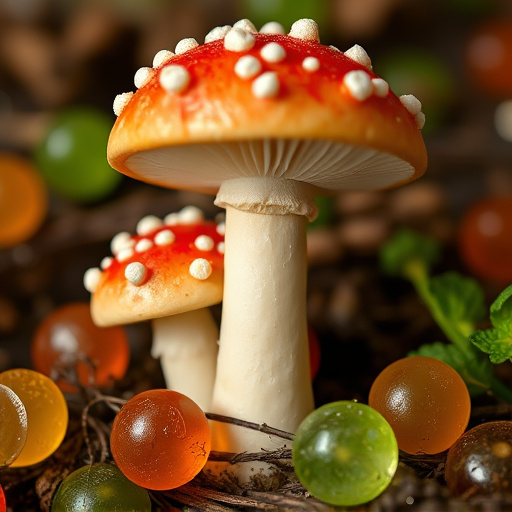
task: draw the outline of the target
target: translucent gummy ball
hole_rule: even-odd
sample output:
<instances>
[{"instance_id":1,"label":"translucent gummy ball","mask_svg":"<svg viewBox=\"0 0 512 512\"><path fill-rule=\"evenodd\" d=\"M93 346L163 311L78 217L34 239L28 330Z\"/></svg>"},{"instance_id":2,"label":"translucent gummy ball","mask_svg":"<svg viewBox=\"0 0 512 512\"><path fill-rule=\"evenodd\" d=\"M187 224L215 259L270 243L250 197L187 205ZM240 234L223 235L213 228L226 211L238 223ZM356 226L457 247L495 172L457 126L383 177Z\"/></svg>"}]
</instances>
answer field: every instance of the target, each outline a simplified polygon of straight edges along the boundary
<instances>
[{"instance_id":1,"label":"translucent gummy ball","mask_svg":"<svg viewBox=\"0 0 512 512\"><path fill-rule=\"evenodd\" d=\"M51 512L151 512L151 501L147 490L140 487L128 480L118 468L112 464L106 463L96 463L91 465L84 466L73 472L65 478L58 488L52 503Z\"/></svg>"},{"instance_id":2,"label":"translucent gummy ball","mask_svg":"<svg viewBox=\"0 0 512 512\"><path fill-rule=\"evenodd\" d=\"M297 476L306 489L314 496L320 500L333 505L353 506L369 502L383 492L392 480L398 464L398 447L393 431L382 415L369 406L351 401L339 401L322 406L311 413L300 425L295 436L292 452L294 466Z\"/></svg>"}]
</instances>

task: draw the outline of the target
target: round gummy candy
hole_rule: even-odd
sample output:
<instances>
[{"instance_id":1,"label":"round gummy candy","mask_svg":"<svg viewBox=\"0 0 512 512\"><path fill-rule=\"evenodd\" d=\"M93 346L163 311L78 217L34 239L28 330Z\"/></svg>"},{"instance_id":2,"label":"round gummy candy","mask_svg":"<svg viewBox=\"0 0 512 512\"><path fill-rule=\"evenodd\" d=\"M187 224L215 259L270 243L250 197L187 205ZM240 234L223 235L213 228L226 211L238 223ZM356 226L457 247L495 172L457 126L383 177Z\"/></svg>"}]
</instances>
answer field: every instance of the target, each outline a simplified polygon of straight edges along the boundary
<instances>
[{"instance_id":1,"label":"round gummy candy","mask_svg":"<svg viewBox=\"0 0 512 512\"><path fill-rule=\"evenodd\" d=\"M119 326L104 328L100 328L92 322L89 303L71 303L55 309L40 323L36 330L31 343L31 357L35 369L48 376L56 363L68 364L76 364L80 383L85 386L93 383L101 386L109 383L114 379L119 379L123 377L128 366L130 353L128 341L124 328ZM58 382L59 386L66 391L73 389L68 383Z\"/></svg>"},{"instance_id":2,"label":"round gummy candy","mask_svg":"<svg viewBox=\"0 0 512 512\"><path fill-rule=\"evenodd\" d=\"M394 434L389 424L378 412L366 405L350 401L341 401L325 405L315 410L303 420L296 432L292 452L293 463L297 476L306 489L315 497L329 504L349 506L363 504L373 499L383 492L394 476L398 462L398 448Z\"/></svg>"},{"instance_id":3,"label":"round gummy candy","mask_svg":"<svg viewBox=\"0 0 512 512\"><path fill-rule=\"evenodd\" d=\"M68 475L58 488L52 503L51 512L110 512L114 511L121 512L151 512L151 503L147 490L136 485L125 477L116 466L106 463L98 463L82 467Z\"/></svg>"},{"instance_id":4,"label":"round gummy candy","mask_svg":"<svg viewBox=\"0 0 512 512\"><path fill-rule=\"evenodd\" d=\"M483 279L489 279L508 284L512 279L512 196L500 196L498 197L486 197L474 202L465 212L459 224L459 249L460 257L472 273Z\"/></svg>"},{"instance_id":5,"label":"round gummy candy","mask_svg":"<svg viewBox=\"0 0 512 512\"><path fill-rule=\"evenodd\" d=\"M450 490L454 495L468 497L474 495L485 495L510 492L512 483L512 421L494 421L479 425L469 430L455 442L448 452L445 469L445 479Z\"/></svg>"},{"instance_id":6,"label":"round gummy candy","mask_svg":"<svg viewBox=\"0 0 512 512\"><path fill-rule=\"evenodd\" d=\"M12 389L18 396L24 405L26 410L28 427L25 445L11 467L20 467L32 465L42 461L53 453L60 445L65 435L68 423L68 412L66 400L58 387L50 378L36 371L25 369L13 369L0 373L0 383Z\"/></svg>"},{"instance_id":7,"label":"round gummy candy","mask_svg":"<svg viewBox=\"0 0 512 512\"><path fill-rule=\"evenodd\" d=\"M29 239L40 227L46 216L48 204L46 188L42 179L37 170L30 161L17 155L9 153L0 153L0 247L12 247Z\"/></svg>"},{"instance_id":8,"label":"round gummy candy","mask_svg":"<svg viewBox=\"0 0 512 512\"><path fill-rule=\"evenodd\" d=\"M466 50L466 61L470 76L481 91L498 98L509 98L512 90L512 77L510 71L512 64L512 20L506 17L499 19L487 19L476 28L469 38Z\"/></svg>"},{"instance_id":9,"label":"round gummy candy","mask_svg":"<svg viewBox=\"0 0 512 512\"><path fill-rule=\"evenodd\" d=\"M27 415L25 407L20 399L13 390L4 385L0 384L0 467L11 465L19 455L25 445L27 434Z\"/></svg>"},{"instance_id":10,"label":"round gummy candy","mask_svg":"<svg viewBox=\"0 0 512 512\"><path fill-rule=\"evenodd\" d=\"M115 417L111 433L111 450L116 464L127 477L136 484L149 489L160 490L176 488L192 480L203 468L209 455L211 443L209 425L205 415L196 403L186 396L174 391L163 389L157 389L139 393L126 403Z\"/></svg>"},{"instance_id":11,"label":"round gummy candy","mask_svg":"<svg viewBox=\"0 0 512 512\"><path fill-rule=\"evenodd\" d=\"M393 429L400 449L409 454L436 454L448 449L463 433L469 421L471 403L468 390L460 375L449 365L437 359L421 356L414 356L397 360L382 371L373 382L369 396L369 405L381 413L387 420Z\"/></svg>"},{"instance_id":12,"label":"round gummy candy","mask_svg":"<svg viewBox=\"0 0 512 512\"><path fill-rule=\"evenodd\" d=\"M99 200L109 195L118 185L122 175L111 168L107 162L106 153L107 142L112 125L112 121L104 112L91 108L82 108L77 107L58 111L46 136L34 153L34 158L37 164L51 189L64 197L77 202L87 202Z\"/></svg>"}]
</instances>

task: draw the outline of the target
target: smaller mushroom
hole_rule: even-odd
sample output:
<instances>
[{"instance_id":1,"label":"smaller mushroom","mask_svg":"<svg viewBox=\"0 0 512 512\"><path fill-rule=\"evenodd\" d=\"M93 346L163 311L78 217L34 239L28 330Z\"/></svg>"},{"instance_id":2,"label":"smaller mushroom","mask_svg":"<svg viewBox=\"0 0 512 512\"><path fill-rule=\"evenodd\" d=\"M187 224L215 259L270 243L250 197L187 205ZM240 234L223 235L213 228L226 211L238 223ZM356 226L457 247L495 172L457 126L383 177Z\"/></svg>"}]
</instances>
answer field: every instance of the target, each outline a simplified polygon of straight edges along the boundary
<instances>
[{"instance_id":1,"label":"smaller mushroom","mask_svg":"<svg viewBox=\"0 0 512 512\"><path fill-rule=\"evenodd\" d=\"M162 220L154 216L147 216L140 220L137 226L137 235L133 236L125 232L116 235L111 244L113 256L105 258L101 263L101 268L89 268L84 275L84 285L91 294L91 312L94 322L101 327L151 320L153 332L152 355L160 360L167 387L185 394L205 410L209 410L215 377L218 346L218 327L208 307L222 301L223 285L223 259L224 245L223 224L204 220L202 211L194 207L186 207L177 213L169 215Z\"/></svg>"}]
</instances>

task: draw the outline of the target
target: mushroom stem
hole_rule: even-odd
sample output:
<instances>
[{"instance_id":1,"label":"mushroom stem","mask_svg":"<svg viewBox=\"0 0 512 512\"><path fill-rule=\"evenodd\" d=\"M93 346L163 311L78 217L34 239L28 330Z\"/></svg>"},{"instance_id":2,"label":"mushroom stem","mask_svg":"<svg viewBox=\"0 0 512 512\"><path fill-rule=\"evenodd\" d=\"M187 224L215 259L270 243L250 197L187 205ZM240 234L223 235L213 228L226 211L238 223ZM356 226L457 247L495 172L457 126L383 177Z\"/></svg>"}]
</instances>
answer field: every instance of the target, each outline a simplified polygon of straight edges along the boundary
<instances>
[{"instance_id":1,"label":"mushroom stem","mask_svg":"<svg viewBox=\"0 0 512 512\"><path fill-rule=\"evenodd\" d=\"M216 363L218 348L218 327L208 307L152 320L153 342L151 353L155 359L159 357L167 388L177 391L191 398L204 412L210 409L216 370Z\"/></svg>"},{"instance_id":2,"label":"mushroom stem","mask_svg":"<svg viewBox=\"0 0 512 512\"><path fill-rule=\"evenodd\" d=\"M307 264L306 257L306 215L313 216L316 210L310 186L295 181L271 178L242 178L223 183L215 203L226 208L225 259L225 275L220 344L212 412L267 425L293 433L302 420L314 407L309 365L306 307ZM234 452L272 450L282 447L286 441L233 425L214 422L212 426L214 449Z\"/></svg>"}]
</instances>

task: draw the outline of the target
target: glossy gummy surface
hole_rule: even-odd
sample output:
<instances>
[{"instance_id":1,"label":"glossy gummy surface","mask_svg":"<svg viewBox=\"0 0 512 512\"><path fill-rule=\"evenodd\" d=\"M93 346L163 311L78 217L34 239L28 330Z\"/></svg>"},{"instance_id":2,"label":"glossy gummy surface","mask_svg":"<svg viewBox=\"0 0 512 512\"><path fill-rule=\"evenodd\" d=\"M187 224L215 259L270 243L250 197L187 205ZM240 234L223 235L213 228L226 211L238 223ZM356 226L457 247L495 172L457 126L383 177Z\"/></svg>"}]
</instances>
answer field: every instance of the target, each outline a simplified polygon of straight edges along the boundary
<instances>
[{"instance_id":1,"label":"glossy gummy surface","mask_svg":"<svg viewBox=\"0 0 512 512\"><path fill-rule=\"evenodd\" d=\"M454 495L468 497L474 495L486 495L503 492L509 493L512 483L512 421L494 421L477 426L465 433L449 450L445 468L445 479L450 490Z\"/></svg>"},{"instance_id":2,"label":"glossy gummy surface","mask_svg":"<svg viewBox=\"0 0 512 512\"><path fill-rule=\"evenodd\" d=\"M206 463L210 450L211 442L208 422L203 412L191 399L177 392L163 389L157 389L139 393L125 404L115 418L111 434L111 449L115 462L124 474L136 484L149 489L160 490L176 488L188 482L198 474Z\"/></svg>"},{"instance_id":3,"label":"glossy gummy surface","mask_svg":"<svg viewBox=\"0 0 512 512\"><path fill-rule=\"evenodd\" d=\"M471 405L470 398L466 385L457 372L444 362L429 357L414 356L397 360L382 371L374 381L369 393L369 405L379 411L389 422L395 433L399 448L408 454L436 454L448 449L464 431L468 423Z\"/></svg>"},{"instance_id":4,"label":"glossy gummy surface","mask_svg":"<svg viewBox=\"0 0 512 512\"><path fill-rule=\"evenodd\" d=\"M98 463L91 466L85 466L71 473L59 486L52 503L51 512L82 512L86 510L90 512L151 512L151 503L147 490L140 487L129 481L115 465L104 463Z\"/></svg>"},{"instance_id":5,"label":"glossy gummy surface","mask_svg":"<svg viewBox=\"0 0 512 512\"><path fill-rule=\"evenodd\" d=\"M108 196L119 184L121 176L109 166L105 156L107 142L112 122L104 112L89 108L80 108L76 107L58 111L46 136L34 153L34 159L50 188L57 193L66 198L80 203L99 200Z\"/></svg>"},{"instance_id":6,"label":"glossy gummy surface","mask_svg":"<svg viewBox=\"0 0 512 512\"><path fill-rule=\"evenodd\" d=\"M76 363L80 383L85 386L93 384L103 386L123 377L127 369L130 355L128 342L125 330L119 326L107 328L99 328L92 322L89 303L71 303L55 309L40 323L35 332L31 344L31 357L35 369L49 376L55 364L72 365ZM63 382L58 382L59 386L66 391L74 389L71 385Z\"/></svg>"},{"instance_id":7,"label":"glossy gummy surface","mask_svg":"<svg viewBox=\"0 0 512 512\"><path fill-rule=\"evenodd\" d=\"M383 492L394 476L398 462L398 448L392 429L386 421L378 412L366 405L350 401L341 401L325 405L312 412L301 424L296 433L292 451L293 461L296 474L303 485L312 495L327 503L347 506L365 503L373 499Z\"/></svg>"},{"instance_id":8,"label":"glossy gummy surface","mask_svg":"<svg viewBox=\"0 0 512 512\"><path fill-rule=\"evenodd\" d=\"M489 279L508 285L512 279L512 196L502 196L498 197L488 197L477 201L464 213L459 226L459 253L461 258L471 272L475 274L478 278Z\"/></svg>"},{"instance_id":9,"label":"glossy gummy surface","mask_svg":"<svg viewBox=\"0 0 512 512\"><path fill-rule=\"evenodd\" d=\"M48 204L46 187L38 171L29 160L12 153L0 153L0 248L11 247L28 240L38 229L44 221L47 211Z\"/></svg>"},{"instance_id":10,"label":"glossy gummy surface","mask_svg":"<svg viewBox=\"0 0 512 512\"><path fill-rule=\"evenodd\" d=\"M8 466L18 457L25 445L27 434L27 415L25 407L18 396L8 387L4 385L0 385L0 467Z\"/></svg>"},{"instance_id":11,"label":"glossy gummy surface","mask_svg":"<svg viewBox=\"0 0 512 512\"><path fill-rule=\"evenodd\" d=\"M0 383L12 389L19 397L26 409L28 427L25 445L20 454L10 467L22 467L35 464L47 458L59 447L66 433L68 422L68 412L66 400L58 387L51 379L40 373L29 369L13 369L0 373Z\"/></svg>"},{"instance_id":12,"label":"glossy gummy surface","mask_svg":"<svg viewBox=\"0 0 512 512\"><path fill-rule=\"evenodd\" d=\"M505 17L501 19L488 19L479 25L469 38L466 49L466 61L469 75L480 91L492 96L500 98L509 98L512 87L512 77L510 70L512 63L512 22L509 18Z\"/></svg>"}]
</instances>

